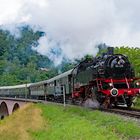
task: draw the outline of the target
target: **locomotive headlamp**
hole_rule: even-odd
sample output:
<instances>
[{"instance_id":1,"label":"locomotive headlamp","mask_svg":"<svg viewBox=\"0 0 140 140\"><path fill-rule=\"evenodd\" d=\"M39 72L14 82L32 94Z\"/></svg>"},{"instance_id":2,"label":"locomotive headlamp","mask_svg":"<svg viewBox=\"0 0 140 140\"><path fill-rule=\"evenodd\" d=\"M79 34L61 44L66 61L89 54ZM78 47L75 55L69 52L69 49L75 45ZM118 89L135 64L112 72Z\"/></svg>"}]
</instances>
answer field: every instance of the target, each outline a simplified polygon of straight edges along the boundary
<instances>
[{"instance_id":1,"label":"locomotive headlamp","mask_svg":"<svg viewBox=\"0 0 140 140\"><path fill-rule=\"evenodd\" d=\"M118 94L118 90L116 88L112 88L110 91L111 95L113 96L117 96Z\"/></svg>"},{"instance_id":2,"label":"locomotive headlamp","mask_svg":"<svg viewBox=\"0 0 140 140\"><path fill-rule=\"evenodd\" d=\"M111 83L109 83L109 86L112 87L114 85Z\"/></svg>"},{"instance_id":3,"label":"locomotive headlamp","mask_svg":"<svg viewBox=\"0 0 140 140\"><path fill-rule=\"evenodd\" d=\"M136 85L139 86L140 84L139 82L136 82Z\"/></svg>"}]
</instances>

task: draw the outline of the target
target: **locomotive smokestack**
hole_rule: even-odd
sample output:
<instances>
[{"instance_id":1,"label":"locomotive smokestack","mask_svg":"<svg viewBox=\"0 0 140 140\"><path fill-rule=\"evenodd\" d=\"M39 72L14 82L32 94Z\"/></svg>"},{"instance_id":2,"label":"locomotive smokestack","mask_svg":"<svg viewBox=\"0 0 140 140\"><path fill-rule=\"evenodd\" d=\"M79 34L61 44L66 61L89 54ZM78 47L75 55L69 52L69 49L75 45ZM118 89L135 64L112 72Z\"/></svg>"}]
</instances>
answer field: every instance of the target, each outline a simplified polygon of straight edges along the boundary
<instances>
[{"instance_id":1,"label":"locomotive smokestack","mask_svg":"<svg viewBox=\"0 0 140 140\"><path fill-rule=\"evenodd\" d=\"M108 47L107 50L107 54L109 55L113 55L114 53L114 48L112 47Z\"/></svg>"}]
</instances>

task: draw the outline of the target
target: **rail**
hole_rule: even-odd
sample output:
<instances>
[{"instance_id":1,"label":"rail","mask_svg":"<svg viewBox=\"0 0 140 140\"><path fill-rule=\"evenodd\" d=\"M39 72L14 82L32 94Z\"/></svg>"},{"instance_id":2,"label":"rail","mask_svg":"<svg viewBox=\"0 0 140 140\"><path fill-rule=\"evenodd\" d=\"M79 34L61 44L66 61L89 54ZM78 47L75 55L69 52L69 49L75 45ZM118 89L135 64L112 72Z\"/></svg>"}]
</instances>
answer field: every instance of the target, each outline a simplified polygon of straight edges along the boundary
<instances>
[{"instance_id":1,"label":"rail","mask_svg":"<svg viewBox=\"0 0 140 140\"><path fill-rule=\"evenodd\" d=\"M126 109L122 108L124 109L119 109L113 108L115 109L101 109L101 111L113 113L123 115L129 117L127 116L135 118L140 119L140 110L138 109L128 109L130 110Z\"/></svg>"}]
</instances>

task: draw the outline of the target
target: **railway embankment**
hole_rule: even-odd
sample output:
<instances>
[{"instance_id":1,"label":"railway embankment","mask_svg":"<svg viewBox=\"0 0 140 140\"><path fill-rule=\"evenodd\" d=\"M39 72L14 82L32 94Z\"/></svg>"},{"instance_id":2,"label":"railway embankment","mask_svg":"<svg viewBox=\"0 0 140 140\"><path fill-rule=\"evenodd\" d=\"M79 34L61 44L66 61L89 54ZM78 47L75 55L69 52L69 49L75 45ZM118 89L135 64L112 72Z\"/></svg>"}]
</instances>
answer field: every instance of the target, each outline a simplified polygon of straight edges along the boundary
<instances>
[{"instance_id":1,"label":"railway embankment","mask_svg":"<svg viewBox=\"0 0 140 140\"><path fill-rule=\"evenodd\" d=\"M50 104L45 105L43 104L27 104L22 108L18 110L8 117L0 121L0 139L3 140L59 140L107 140L119 140L140 139L140 125L136 122L131 120L123 119L123 117L98 111L95 111L88 109L74 106L64 107L60 105Z\"/></svg>"}]
</instances>

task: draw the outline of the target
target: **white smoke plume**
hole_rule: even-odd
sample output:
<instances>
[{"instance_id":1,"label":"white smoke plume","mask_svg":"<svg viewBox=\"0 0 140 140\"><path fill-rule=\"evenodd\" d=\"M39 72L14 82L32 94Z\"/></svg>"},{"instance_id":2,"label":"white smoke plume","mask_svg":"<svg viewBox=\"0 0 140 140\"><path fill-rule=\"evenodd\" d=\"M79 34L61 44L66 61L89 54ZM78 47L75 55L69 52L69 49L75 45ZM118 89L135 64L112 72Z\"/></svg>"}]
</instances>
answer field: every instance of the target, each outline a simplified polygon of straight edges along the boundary
<instances>
[{"instance_id":1,"label":"white smoke plume","mask_svg":"<svg viewBox=\"0 0 140 140\"><path fill-rule=\"evenodd\" d=\"M4 25L6 28L10 27L10 30L16 29L15 25L24 23L29 25L34 26L46 32L46 36L41 38L39 41L39 45L37 51L45 55L49 55L53 60L59 64L63 58L65 56L71 59L78 57L81 57L87 53L95 55L98 50L95 46L99 43L105 43L112 46L127 46L136 47L140 46L140 39L139 41L140 33L140 14L139 10L140 6L140 0L131 1L133 0L9 0L0 0L0 25ZM62 51L61 55L55 56L50 53L51 48L55 48L58 46ZM11 29L11 25L13 25L13 29Z\"/></svg>"}]
</instances>

